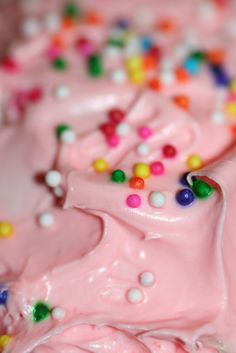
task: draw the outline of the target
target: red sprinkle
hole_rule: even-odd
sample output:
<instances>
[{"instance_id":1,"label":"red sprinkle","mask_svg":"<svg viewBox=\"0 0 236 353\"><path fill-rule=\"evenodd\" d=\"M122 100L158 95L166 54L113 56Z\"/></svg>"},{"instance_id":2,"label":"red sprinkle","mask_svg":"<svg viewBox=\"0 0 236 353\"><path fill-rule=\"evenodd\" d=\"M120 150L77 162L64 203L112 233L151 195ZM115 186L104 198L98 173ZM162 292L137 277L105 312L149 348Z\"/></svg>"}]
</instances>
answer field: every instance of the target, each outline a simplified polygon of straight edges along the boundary
<instances>
[{"instance_id":1,"label":"red sprinkle","mask_svg":"<svg viewBox=\"0 0 236 353\"><path fill-rule=\"evenodd\" d=\"M171 145L168 144L168 145L163 146L162 150L163 152L163 156L166 158L173 158L177 155L177 151L175 147Z\"/></svg>"},{"instance_id":2,"label":"red sprinkle","mask_svg":"<svg viewBox=\"0 0 236 353\"><path fill-rule=\"evenodd\" d=\"M34 103L38 101L42 98L43 92L42 94L42 89L39 87L35 87L28 91L27 97L28 99L31 103Z\"/></svg>"},{"instance_id":3,"label":"red sprinkle","mask_svg":"<svg viewBox=\"0 0 236 353\"><path fill-rule=\"evenodd\" d=\"M7 57L2 60L1 65L3 68L5 70L9 72L16 72L19 68L17 64L12 58L8 57Z\"/></svg>"},{"instance_id":4,"label":"red sprinkle","mask_svg":"<svg viewBox=\"0 0 236 353\"><path fill-rule=\"evenodd\" d=\"M109 146L109 147L113 148L118 146L120 142L120 140L118 136L116 135L110 135L112 136L108 136L107 141L107 142Z\"/></svg>"},{"instance_id":5,"label":"red sprinkle","mask_svg":"<svg viewBox=\"0 0 236 353\"><path fill-rule=\"evenodd\" d=\"M108 114L109 118L113 123L117 124L121 123L124 119L125 118L125 114L122 110L118 109L112 109Z\"/></svg>"},{"instance_id":6,"label":"red sprinkle","mask_svg":"<svg viewBox=\"0 0 236 353\"><path fill-rule=\"evenodd\" d=\"M100 124L100 129L103 133L104 135L108 137L114 135L115 133L116 128L115 124L114 124L110 122L111 123L105 123L101 125Z\"/></svg>"}]
</instances>

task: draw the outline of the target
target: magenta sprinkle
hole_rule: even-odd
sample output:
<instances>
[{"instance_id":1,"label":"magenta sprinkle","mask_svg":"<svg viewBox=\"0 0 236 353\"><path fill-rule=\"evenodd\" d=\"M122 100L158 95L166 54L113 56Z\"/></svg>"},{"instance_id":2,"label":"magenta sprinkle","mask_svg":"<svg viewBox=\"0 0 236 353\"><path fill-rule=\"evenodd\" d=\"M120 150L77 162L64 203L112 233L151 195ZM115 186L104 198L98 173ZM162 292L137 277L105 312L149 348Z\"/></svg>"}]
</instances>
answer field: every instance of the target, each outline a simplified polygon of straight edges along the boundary
<instances>
[{"instance_id":1,"label":"magenta sprinkle","mask_svg":"<svg viewBox=\"0 0 236 353\"><path fill-rule=\"evenodd\" d=\"M143 126L138 129L139 136L143 139L148 139L152 134L152 130L147 126Z\"/></svg>"},{"instance_id":2,"label":"magenta sprinkle","mask_svg":"<svg viewBox=\"0 0 236 353\"><path fill-rule=\"evenodd\" d=\"M118 146L120 142L120 140L118 136L116 135L112 135L107 137L107 142L109 146L109 147L113 148Z\"/></svg>"},{"instance_id":3,"label":"magenta sprinkle","mask_svg":"<svg viewBox=\"0 0 236 353\"><path fill-rule=\"evenodd\" d=\"M127 205L131 208L136 208L140 206L141 204L141 199L139 195L135 194L132 194L128 196L126 201Z\"/></svg>"},{"instance_id":4,"label":"magenta sprinkle","mask_svg":"<svg viewBox=\"0 0 236 353\"><path fill-rule=\"evenodd\" d=\"M164 166L162 162L156 161L158 162L154 162L150 164L150 168L152 176L153 175L161 175L163 174L165 170Z\"/></svg>"}]
</instances>

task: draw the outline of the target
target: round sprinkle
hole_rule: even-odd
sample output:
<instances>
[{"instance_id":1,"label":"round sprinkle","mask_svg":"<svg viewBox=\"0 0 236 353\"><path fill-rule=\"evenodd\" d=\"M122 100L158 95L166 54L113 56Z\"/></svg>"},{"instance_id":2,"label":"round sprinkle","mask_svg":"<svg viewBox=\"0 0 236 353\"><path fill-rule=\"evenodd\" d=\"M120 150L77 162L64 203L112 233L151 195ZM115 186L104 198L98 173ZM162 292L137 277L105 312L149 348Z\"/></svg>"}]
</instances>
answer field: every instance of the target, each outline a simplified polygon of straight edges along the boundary
<instances>
[{"instance_id":1,"label":"round sprinkle","mask_svg":"<svg viewBox=\"0 0 236 353\"><path fill-rule=\"evenodd\" d=\"M147 126L143 126L139 128L138 131L139 136L143 139L148 139L152 134L152 130Z\"/></svg>"},{"instance_id":2,"label":"round sprinkle","mask_svg":"<svg viewBox=\"0 0 236 353\"><path fill-rule=\"evenodd\" d=\"M164 174L165 169L163 163L158 161L156 162L154 162L150 164L150 170L152 175L160 175Z\"/></svg>"},{"instance_id":3,"label":"round sprinkle","mask_svg":"<svg viewBox=\"0 0 236 353\"><path fill-rule=\"evenodd\" d=\"M135 194L132 194L128 196L126 200L126 202L128 206L128 207L133 208L138 208L141 204L141 199L139 195Z\"/></svg>"},{"instance_id":4,"label":"round sprinkle","mask_svg":"<svg viewBox=\"0 0 236 353\"><path fill-rule=\"evenodd\" d=\"M55 94L56 98L63 100L64 99L68 98L70 95L70 88L66 85L58 85L55 90Z\"/></svg>"},{"instance_id":5,"label":"round sprinkle","mask_svg":"<svg viewBox=\"0 0 236 353\"><path fill-rule=\"evenodd\" d=\"M58 198L60 198L64 196L64 192L62 187L60 186L58 186L54 188L53 191L54 195Z\"/></svg>"},{"instance_id":6,"label":"round sprinkle","mask_svg":"<svg viewBox=\"0 0 236 353\"><path fill-rule=\"evenodd\" d=\"M59 57L57 58L53 61L53 67L58 71L63 71L67 69L68 65L66 61L62 58Z\"/></svg>"},{"instance_id":7,"label":"round sprinkle","mask_svg":"<svg viewBox=\"0 0 236 353\"><path fill-rule=\"evenodd\" d=\"M203 167L203 162L201 158L200 157L200 156L193 154L194 155L190 155L187 160L187 166L189 169L190 170L195 170L199 169Z\"/></svg>"},{"instance_id":8,"label":"round sprinkle","mask_svg":"<svg viewBox=\"0 0 236 353\"><path fill-rule=\"evenodd\" d=\"M121 123L124 119L125 118L125 114L122 110L118 109L113 109L109 112L108 116L111 121L116 124L117 124Z\"/></svg>"},{"instance_id":9,"label":"round sprinkle","mask_svg":"<svg viewBox=\"0 0 236 353\"><path fill-rule=\"evenodd\" d=\"M160 80L162 84L167 86L172 85L175 81L175 77L174 73L172 69L163 69L161 73L160 74Z\"/></svg>"},{"instance_id":10,"label":"round sprinkle","mask_svg":"<svg viewBox=\"0 0 236 353\"><path fill-rule=\"evenodd\" d=\"M115 135L116 131L116 125L114 123L110 122L109 123L105 123L100 125L100 129L103 134L108 137L111 136Z\"/></svg>"},{"instance_id":11,"label":"round sprinkle","mask_svg":"<svg viewBox=\"0 0 236 353\"><path fill-rule=\"evenodd\" d=\"M0 284L0 307L1 305L5 305L7 304L8 296L8 292L7 288L3 285Z\"/></svg>"},{"instance_id":12,"label":"round sprinkle","mask_svg":"<svg viewBox=\"0 0 236 353\"><path fill-rule=\"evenodd\" d=\"M66 311L63 308L59 307L55 307L54 309L53 307L51 314L53 319L56 320L62 320L64 319L66 315Z\"/></svg>"},{"instance_id":13,"label":"round sprinkle","mask_svg":"<svg viewBox=\"0 0 236 353\"><path fill-rule=\"evenodd\" d=\"M152 286L155 282L156 281L155 279L155 275L151 272L148 271L141 273L139 277L139 281L142 286L148 287Z\"/></svg>"},{"instance_id":14,"label":"round sprinkle","mask_svg":"<svg viewBox=\"0 0 236 353\"><path fill-rule=\"evenodd\" d=\"M126 176L124 172L122 170L118 169L114 171L113 171L111 176L111 180L116 183L124 183L126 180Z\"/></svg>"},{"instance_id":15,"label":"round sprinkle","mask_svg":"<svg viewBox=\"0 0 236 353\"><path fill-rule=\"evenodd\" d=\"M194 180L192 185L192 189L195 195L200 199L206 199L210 197L214 192L214 188L210 185L202 180Z\"/></svg>"},{"instance_id":16,"label":"round sprinkle","mask_svg":"<svg viewBox=\"0 0 236 353\"><path fill-rule=\"evenodd\" d=\"M130 179L130 184L129 182L130 187L134 189L138 189L140 190L144 189L145 183L143 179L139 177L134 177Z\"/></svg>"},{"instance_id":17,"label":"round sprinkle","mask_svg":"<svg viewBox=\"0 0 236 353\"><path fill-rule=\"evenodd\" d=\"M39 225L43 228L49 228L53 226L54 222L54 218L53 214L48 212L45 212L41 214L38 219Z\"/></svg>"},{"instance_id":18,"label":"round sprinkle","mask_svg":"<svg viewBox=\"0 0 236 353\"><path fill-rule=\"evenodd\" d=\"M64 132L69 130L71 129L69 125L65 124L61 124L57 126L56 129L56 133L57 137L58 137L60 138Z\"/></svg>"},{"instance_id":19,"label":"round sprinkle","mask_svg":"<svg viewBox=\"0 0 236 353\"><path fill-rule=\"evenodd\" d=\"M176 199L178 203L182 206L187 206L191 205L194 201L194 195L192 191L190 189L186 188L179 191L178 192L176 196Z\"/></svg>"},{"instance_id":20,"label":"round sprinkle","mask_svg":"<svg viewBox=\"0 0 236 353\"><path fill-rule=\"evenodd\" d=\"M150 152L150 148L148 144L146 143L142 143L138 145L137 148L137 153L142 156L148 155Z\"/></svg>"},{"instance_id":21,"label":"round sprinkle","mask_svg":"<svg viewBox=\"0 0 236 353\"><path fill-rule=\"evenodd\" d=\"M107 162L103 159L98 159L93 162L93 168L96 173L102 173L106 172L109 168L109 166Z\"/></svg>"},{"instance_id":22,"label":"round sprinkle","mask_svg":"<svg viewBox=\"0 0 236 353\"><path fill-rule=\"evenodd\" d=\"M62 177L61 173L55 170L52 170L48 172L45 177L45 181L48 186L54 188L60 185L62 180Z\"/></svg>"},{"instance_id":23,"label":"round sprinkle","mask_svg":"<svg viewBox=\"0 0 236 353\"><path fill-rule=\"evenodd\" d=\"M143 295L141 290L137 288L133 288L129 290L128 290L127 294L127 298L130 303L135 304L139 304L143 299Z\"/></svg>"},{"instance_id":24,"label":"round sprinkle","mask_svg":"<svg viewBox=\"0 0 236 353\"><path fill-rule=\"evenodd\" d=\"M32 318L34 323L38 323L47 319L50 315L51 311L49 307L46 303L41 302L37 302L32 309Z\"/></svg>"},{"instance_id":25,"label":"round sprinkle","mask_svg":"<svg viewBox=\"0 0 236 353\"><path fill-rule=\"evenodd\" d=\"M118 146L120 142L120 140L118 136L116 135L111 135L113 136L108 136L107 140L107 144L108 142L109 147L113 148Z\"/></svg>"},{"instance_id":26,"label":"round sprinkle","mask_svg":"<svg viewBox=\"0 0 236 353\"><path fill-rule=\"evenodd\" d=\"M28 18L23 21L21 25L21 29L20 29L23 36L30 38L32 38L38 35L41 31L41 25L38 19L33 17L32 18Z\"/></svg>"},{"instance_id":27,"label":"round sprinkle","mask_svg":"<svg viewBox=\"0 0 236 353\"><path fill-rule=\"evenodd\" d=\"M166 201L166 198L164 194L160 192L154 191L150 193L149 198L149 202L151 206L155 208L159 208L163 207Z\"/></svg>"},{"instance_id":28,"label":"round sprinkle","mask_svg":"<svg viewBox=\"0 0 236 353\"><path fill-rule=\"evenodd\" d=\"M60 139L61 141L66 144L73 144L76 140L76 133L72 130L70 129L65 131L61 134Z\"/></svg>"},{"instance_id":29,"label":"round sprinkle","mask_svg":"<svg viewBox=\"0 0 236 353\"><path fill-rule=\"evenodd\" d=\"M187 179L189 172L184 172L186 173L183 173L180 177L179 181L181 185L186 186L190 187L189 186L189 183Z\"/></svg>"},{"instance_id":30,"label":"round sprinkle","mask_svg":"<svg viewBox=\"0 0 236 353\"><path fill-rule=\"evenodd\" d=\"M175 147L171 145L165 145L165 147L164 145L162 149L163 153L163 156L166 158L173 158L177 155L177 151Z\"/></svg>"},{"instance_id":31,"label":"round sprinkle","mask_svg":"<svg viewBox=\"0 0 236 353\"><path fill-rule=\"evenodd\" d=\"M12 338L11 336L7 335L0 335L0 350L4 350L8 345L11 342Z\"/></svg>"},{"instance_id":32,"label":"round sprinkle","mask_svg":"<svg viewBox=\"0 0 236 353\"><path fill-rule=\"evenodd\" d=\"M7 222L0 222L0 238L7 238L11 237L14 233L14 228L12 224Z\"/></svg>"},{"instance_id":33,"label":"round sprinkle","mask_svg":"<svg viewBox=\"0 0 236 353\"><path fill-rule=\"evenodd\" d=\"M111 80L116 84L122 84L126 83L128 79L127 76L126 72L123 70L122 69L120 70L117 69L117 70L112 71L111 76Z\"/></svg>"},{"instance_id":34,"label":"round sprinkle","mask_svg":"<svg viewBox=\"0 0 236 353\"><path fill-rule=\"evenodd\" d=\"M138 163L136 164L135 164L133 168L133 172L134 176L139 177L143 179L147 179L149 177L151 173L150 168L147 164L143 163Z\"/></svg>"},{"instance_id":35,"label":"round sprinkle","mask_svg":"<svg viewBox=\"0 0 236 353\"><path fill-rule=\"evenodd\" d=\"M116 135L117 135L121 137L127 136L130 132L131 129L129 124L125 123L121 123L117 125L116 130L115 129Z\"/></svg>"},{"instance_id":36,"label":"round sprinkle","mask_svg":"<svg viewBox=\"0 0 236 353\"><path fill-rule=\"evenodd\" d=\"M211 119L214 124L219 124L219 125L224 123L225 121L225 117L223 113L219 111L214 111L216 112L213 112Z\"/></svg>"}]
</instances>

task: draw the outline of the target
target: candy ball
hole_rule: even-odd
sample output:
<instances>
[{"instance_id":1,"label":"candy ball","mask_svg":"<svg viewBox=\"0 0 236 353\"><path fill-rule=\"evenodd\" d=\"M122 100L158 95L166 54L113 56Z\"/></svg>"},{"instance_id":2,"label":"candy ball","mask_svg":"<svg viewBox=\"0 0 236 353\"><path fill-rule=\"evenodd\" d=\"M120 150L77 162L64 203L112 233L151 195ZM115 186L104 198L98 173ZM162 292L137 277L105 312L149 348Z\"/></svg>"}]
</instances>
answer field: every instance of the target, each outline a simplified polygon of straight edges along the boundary
<instances>
[{"instance_id":1,"label":"candy ball","mask_svg":"<svg viewBox=\"0 0 236 353\"><path fill-rule=\"evenodd\" d=\"M176 148L173 146L168 144L168 145L163 146L162 150L163 152L163 156L166 158L174 158L176 156L177 152Z\"/></svg>"},{"instance_id":2,"label":"candy ball","mask_svg":"<svg viewBox=\"0 0 236 353\"><path fill-rule=\"evenodd\" d=\"M53 61L53 67L58 71L65 71L63 70L67 69L68 65L66 61L62 58L59 57L57 58Z\"/></svg>"},{"instance_id":3,"label":"candy ball","mask_svg":"<svg viewBox=\"0 0 236 353\"><path fill-rule=\"evenodd\" d=\"M112 135L107 137L107 142L109 146L109 147L113 148L118 146L120 142L120 140L118 136L116 135Z\"/></svg>"},{"instance_id":4,"label":"candy ball","mask_svg":"<svg viewBox=\"0 0 236 353\"><path fill-rule=\"evenodd\" d=\"M125 116L125 114L122 110L118 109L113 109L109 112L108 116L111 121L116 124L120 123L124 120Z\"/></svg>"},{"instance_id":5,"label":"candy ball","mask_svg":"<svg viewBox=\"0 0 236 353\"><path fill-rule=\"evenodd\" d=\"M136 164L135 164L133 168L133 172L134 176L139 177L143 179L147 179L149 177L151 173L150 168L147 164L143 163L138 163Z\"/></svg>"},{"instance_id":6,"label":"candy ball","mask_svg":"<svg viewBox=\"0 0 236 353\"><path fill-rule=\"evenodd\" d=\"M135 194L132 194L128 196L126 202L128 206L128 207L133 208L138 208L141 204L141 199L139 195Z\"/></svg>"},{"instance_id":7,"label":"candy ball","mask_svg":"<svg viewBox=\"0 0 236 353\"><path fill-rule=\"evenodd\" d=\"M143 299L143 294L141 290L137 288L134 288L130 289L127 293L127 298L129 302L133 304L137 304L141 302Z\"/></svg>"},{"instance_id":8,"label":"candy ball","mask_svg":"<svg viewBox=\"0 0 236 353\"><path fill-rule=\"evenodd\" d=\"M109 168L109 166L107 162L103 159L98 159L93 162L93 168L96 173L102 173L106 172Z\"/></svg>"},{"instance_id":9,"label":"candy ball","mask_svg":"<svg viewBox=\"0 0 236 353\"><path fill-rule=\"evenodd\" d=\"M41 214L38 219L39 225L43 228L51 228L49 227L53 226L54 222L54 218L53 214L48 212L45 212Z\"/></svg>"},{"instance_id":10,"label":"candy ball","mask_svg":"<svg viewBox=\"0 0 236 353\"><path fill-rule=\"evenodd\" d=\"M163 207L166 201L166 197L163 193L155 191L154 191L150 193L149 198L149 202L151 206L155 208L159 208Z\"/></svg>"},{"instance_id":11,"label":"candy ball","mask_svg":"<svg viewBox=\"0 0 236 353\"><path fill-rule=\"evenodd\" d=\"M141 273L139 277L139 281L141 285L145 287L149 287L153 285L155 282L155 275L151 272L147 271L142 273Z\"/></svg>"},{"instance_id":12,"label":"candy ball","mask_svg":"<svg viewBox=\"0 0 236 353\"><path fill-rule=\"evenodd\" d=\"M111 180L116 183L124 183L126 180L126 176L124 172L122 170L118 169L114 171L113 171L111 176Z\"/></svg>"},{"instance_id":13,"label":"candy ball","mask_svg":"<svg viewBox=\"0 0 236 353\"><path fill-rule=\"evenodd\" d=\"M32 309L32 318L34 323L38 323L47 319L50 315L51 311L49 307L46 303L41 302L37 302Z\"/></svg>"},{"instance_id":14,"label":"candy ball","mask_svg":"<svg viewBox=\"0 0 236 353\"><path fill-rule=\"evenodd\" d=\"M181 190L176 194L176 199L178 203L182 206L186 206L191 205L194 201L195 198L193 193L190 189L186 188Z\"/></svg>"},{"instance_id":15,"label":"candy ball","mask_svg":"<svg viewBox=\"0 0 236 353\"><path fill-rule=\"evenodd\" d=\"M146 143L142 143L138 145L136 150L138 155L144 156L149 154L150 152L150 148L148 144Z\"/></svg>"},{"instance_id":16,"label":"candy ball","mask_svg":"<svg viewBox=\"0 0 236 353\"><path fill-rule=\"evenodd\" d=\"M0 238L9 238L12 234L13 236L14 230L14 228L12 224L7 222L0 222Z\"/></svg>"},{"instance_id":17,"label":"candy ball","mask_svg":"<svg viewBox=\"0 0 236 353\"><path fill-rule=\"evenodd\" d=\"M6 305L8 298L8 292L7 288L3 285L0 284L0 306L2 305Z\"/></svg>"},{"instance_id":18,"label":"candy ball","mask_svg":"<svg viewBox=\"0 0 236 353\"><path fill-rule=\"evenodd\" d=\"M195 170L199 169L203 167L203 162L200 156L193 154L194 155L190 155L187 160L187 166L189 169L190 170Z\"/></svg>"},{"instance_id":19,"label":"candy ball","mask_svg":"<svg viewBox=\"0 0 236 353\"><path fill-rule=\"evenodd\" d=\"M53 188L56 187L60 185L62 181L62 177L61 173L55 170L52 170L48 172L45 177L45 181L48 186Z\"/></svg>"},{"instance_id":20,"label":"candy ball","mask_svg":"<svg viewBox=\"0 0 236 353\"><path fill-rule=\"evenodd\" d=\"M64 99L68 98L70 95L70 90L69 86L65 85L58 85L55 89L55 94L56 98L63 100Z\"/></svg>"},{"instance_id":21,"label":"candy ball","mask_svg":"<svg viewBox=\"0 0 236 353\"><path fill-rule=\"evenodd\" d=\"M117 136L123 137L127 136L130 132L131 129L129 124L125 123L122 123L118 124L115 131Z\"/></svg>"},{"instance_id":22,"label":"candy ball","mask_svg":"<svg viewBox=\"0 0 236 353\"><path fill-rule=\"evenodd\" d=\"M22 22L20 30L23 36L27 37L28 38L32 38L38 35L41 31L42 30L40 22L36 17L29 17Z\"/></svg>"},{"instance_id":23,"label":"candy ball","mask_svg":"<svg viewBox=\"0 0 236 353\"><path fill-rule=\"evenodd\" d=\"M117 70L119 69L112 71L111 75L111 79L113 83L118 84L122 84L126 83L128 78L127 79L127 75L125 71L123 70Z\"/></svg>"},{"instance_id":24,"label":"candy ball","mask_svg":"<svg viewBox=\"0 0 236 353\"><path fill-rule=\"evenodd\" d=\"M152 130L147 126L143 126L139 128L138 131L139 136L143 139L145 139L149 138L152 134Z\"/></svg>"},{"instance_id":25,"label":"candy ball","mask_svg":"<svg viewBox=\"0 0 236 353\"><path fill-rule=\"evenodd\" d=\"M191 186L194 193L199 199L206 199L210 197L214 192L214 188L210 185L202 180L194 180L192 186Z\"/></svg>"},{"instance_id":26,"label":"candy ball","mask_svg":"<svg viewBox=\"0 0 236 353\"><path fill-rule=\"evenodd\" d=\"M53 319L56 320L62 320L64 319L66 315L66 311L63 308L59 307L55 307L54 309L53 307L51 314Z\"/></svg>"},{"instance_id":27,"label":"candy ball","mask_svg":"<svg viewBox=\"0 0 236 353\"><path fill-rule=\"evenodd\" d=\"M152 175L161 175L163 174L165 170L164 166L162 162L156 161L158 162L154 162L150 164L150 170Z\"/></svg>"},{"instance_id":28,"label":"candy ball","mask_svg":"<svg viewBox=\"0 0 236 353\"><path fill-rule=\"evenodd\" d=\"M131 177L129 184L131 188L136 189L140 189L140 190L144 189L145 183L143 179L139 177L133 177L132 179Z\"/></svg>"}]
</instances>

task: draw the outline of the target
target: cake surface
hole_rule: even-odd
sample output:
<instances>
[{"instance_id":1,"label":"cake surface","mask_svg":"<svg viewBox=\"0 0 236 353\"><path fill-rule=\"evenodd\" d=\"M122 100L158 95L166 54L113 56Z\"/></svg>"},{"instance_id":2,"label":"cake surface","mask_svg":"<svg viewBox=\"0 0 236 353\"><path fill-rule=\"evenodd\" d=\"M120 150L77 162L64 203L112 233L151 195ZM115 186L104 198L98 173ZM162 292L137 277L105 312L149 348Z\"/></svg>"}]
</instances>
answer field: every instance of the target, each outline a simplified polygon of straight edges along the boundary
<instances>
[{"instance_id":1,"label":"cake surface","mask_svg":"<svg viewBox=\"0 0 236 353\"><path fill-rule=\"evenodd\" d=\"M235 235L236 219L234 214L236 205L235 187L236 169L235 139L236 133L236 51L235 2L226 0L204 0L196 2L168 0L86 0L78 2L35 0L11 5L0 14L5 19L7 36L0 40L4 52L0 65L0 302L0 352L15 353L236 353L236 316ZM17 33L8 19L12 10L19 22Z\"/></svg>"}]
</instances>

